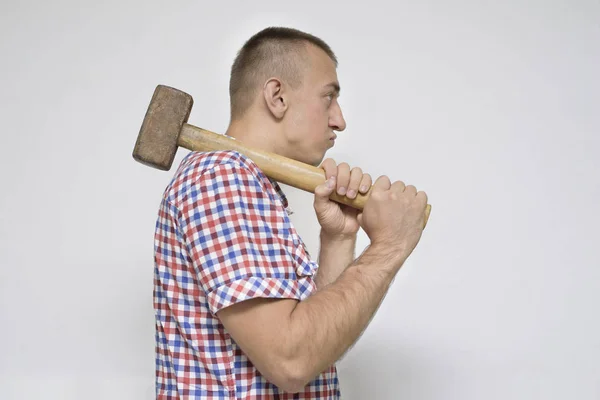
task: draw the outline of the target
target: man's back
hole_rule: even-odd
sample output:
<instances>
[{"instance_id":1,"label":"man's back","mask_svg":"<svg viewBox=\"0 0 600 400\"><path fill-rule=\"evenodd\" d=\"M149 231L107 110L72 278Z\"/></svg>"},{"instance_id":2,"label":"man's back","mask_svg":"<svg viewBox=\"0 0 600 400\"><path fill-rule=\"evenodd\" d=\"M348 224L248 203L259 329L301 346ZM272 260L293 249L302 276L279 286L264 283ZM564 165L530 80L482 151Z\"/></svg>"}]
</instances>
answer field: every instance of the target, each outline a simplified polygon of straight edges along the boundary
<instances>
[{"instance_id":1,"label":"man's back","mask_svg":"<svg viewBox=\"0 0 600 400\"><path fill-rule=\"evenodd\" d=\"M288 217L287 200L277 183L267 178L253 162L239 153L231 151L204 153L191 152L182 161L173 179L166 189L160 206L155 235L155 270L154 303L156 314L156 381L158 398L281 399L332 399L340 397L335 365L324 372L297 394L286 394L264 378L230 336L216 316L219 310L242 301L254 298L282 298L304 300L316 290L313 278L318 266L311 258Z\"/></svg>"}]
</instances>

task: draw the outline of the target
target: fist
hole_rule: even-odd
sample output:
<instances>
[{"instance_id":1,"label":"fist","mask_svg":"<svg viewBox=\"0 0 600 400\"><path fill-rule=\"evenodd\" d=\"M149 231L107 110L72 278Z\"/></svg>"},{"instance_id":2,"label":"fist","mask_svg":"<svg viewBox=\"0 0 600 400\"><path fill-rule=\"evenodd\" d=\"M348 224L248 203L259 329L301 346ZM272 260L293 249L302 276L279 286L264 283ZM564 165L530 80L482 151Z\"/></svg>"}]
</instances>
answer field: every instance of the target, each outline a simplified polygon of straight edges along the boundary
<instances>
[{"instance_id":1,"label":"fist","mask_svg":"<svg viewBox=\"0 0 600 400\"><path fill-rule=\"evenodd\" d=\"M377 179L365 204L362 214L358 214L358 222L369 237L373 244L381 244L386 248L407 257L411 254L419 241L424 227L427 196L425 192L419 191L412 185L406 186L401 180L392 184L387 176L382 176Z\"/></svg>"},{"instance_id":2,"label":"fist","mask_svg":"<svg viewBox=\"0 0 600 400\"><path fill-rule=\"evenodd\" d=\"M330 235L338 237L342 237L356 234L360 226L357 219L358 210L333 201L329 199L334 190L339 195L354 199L358 193L364 194L368 192L372 183L371 175L363 172L361 168L355 167L351 169L349 165L344 162L337 165L333 159L328 158L321 165L325 172L326 182L318 186L315 190L314 206L317 217L323 232Z\"/></svg>"},{"instance_id":3,"label":"fist","mask_svg":"<svg viewBox=\"0 0 600 400\"><path fill-rule=\"evenodd\" d=\"M372 184L372 180L370 175L366 173L363 173L362 169L358 167L350 168L349 164L343 162L338 165L336 163L333 159L329 158L323 162L321 166L325 171L325 176L328 181L333 176L335 184L334 191L336 191L338 195L344 195L350 199L354 199L358 192L363 193L367 193Z\"/></svg>"}]
</instances>

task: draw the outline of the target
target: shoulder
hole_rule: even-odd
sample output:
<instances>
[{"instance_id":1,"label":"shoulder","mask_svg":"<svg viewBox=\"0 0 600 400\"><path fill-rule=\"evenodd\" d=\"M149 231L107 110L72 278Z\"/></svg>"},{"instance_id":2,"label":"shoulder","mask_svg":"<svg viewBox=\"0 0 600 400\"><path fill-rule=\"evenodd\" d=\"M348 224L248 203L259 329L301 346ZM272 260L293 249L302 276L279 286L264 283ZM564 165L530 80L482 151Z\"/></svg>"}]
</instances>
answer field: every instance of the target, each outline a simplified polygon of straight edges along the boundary
<instances>
[{"instance_id":1,"label":"shoulder","mask_svg":"<svg viewBox=\"0 0 600 400\"><path fill-rule=\"evenodd\" d=\"M228 190L233 187L250 185L260 187L265 190L269 180L253 161L241 153L231 150L225 151L199 152L192 151L183 158L172 179L165 191L165 198L175 205L189 195L190 191L197 189L198 184L210 184L213 190Z\"/></svg>"},{"instance_id":2,"label":"shoulder","mask_svg":"<svg viewBox=\"0 0 600 400\"><path fill-rule=\"evenodd\" d=\"M250 159L241 153L233 150L222 150L224 151L200 152L191 152L184 157L176 174L184 173L190 170L201 174L206 171L222 165L229 165L248 170L254 173L258 172L259 170L258 166Z\"/></svg>"}]
</instances>

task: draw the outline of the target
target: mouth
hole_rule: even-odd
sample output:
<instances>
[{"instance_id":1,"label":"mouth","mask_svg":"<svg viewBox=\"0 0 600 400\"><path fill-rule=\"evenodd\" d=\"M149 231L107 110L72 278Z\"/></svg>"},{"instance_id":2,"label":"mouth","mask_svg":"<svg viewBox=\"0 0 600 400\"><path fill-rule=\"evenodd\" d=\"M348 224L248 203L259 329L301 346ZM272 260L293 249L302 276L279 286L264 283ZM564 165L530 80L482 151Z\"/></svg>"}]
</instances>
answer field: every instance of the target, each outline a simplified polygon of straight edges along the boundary
<instances>
[{"instance_id":1,"label":"mouth","mask_svg":"<svg viewBox=\"0 0 600 400\"><path fill-rule=\"evenodd\" d=\"M334 134L330 139L331 141L335 141L337 139L337 135Z\"/></svg>"}]
</instances>

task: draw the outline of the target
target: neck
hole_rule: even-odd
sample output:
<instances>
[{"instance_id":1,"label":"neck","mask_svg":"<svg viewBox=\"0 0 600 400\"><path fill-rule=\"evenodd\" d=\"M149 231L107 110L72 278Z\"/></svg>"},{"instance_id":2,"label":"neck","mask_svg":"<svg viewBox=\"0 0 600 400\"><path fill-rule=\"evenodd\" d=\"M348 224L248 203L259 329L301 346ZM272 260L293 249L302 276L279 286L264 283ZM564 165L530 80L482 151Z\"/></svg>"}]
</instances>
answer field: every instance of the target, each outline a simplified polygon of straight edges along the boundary
<instances>
[{"instance_id":1,"label":"neck","mask_svg":"<svg viewBox=\"0 0 600 400\"><path fill-rule=\"evenodd\" d=\"M280 144L281 138L279 134L278 127L254 119L249 116L238 120L232 121L231 122L225 134L236 139L248 146L256 149L278 154L285 155Z\"/></svg>"}]
</instances>

